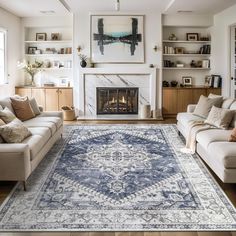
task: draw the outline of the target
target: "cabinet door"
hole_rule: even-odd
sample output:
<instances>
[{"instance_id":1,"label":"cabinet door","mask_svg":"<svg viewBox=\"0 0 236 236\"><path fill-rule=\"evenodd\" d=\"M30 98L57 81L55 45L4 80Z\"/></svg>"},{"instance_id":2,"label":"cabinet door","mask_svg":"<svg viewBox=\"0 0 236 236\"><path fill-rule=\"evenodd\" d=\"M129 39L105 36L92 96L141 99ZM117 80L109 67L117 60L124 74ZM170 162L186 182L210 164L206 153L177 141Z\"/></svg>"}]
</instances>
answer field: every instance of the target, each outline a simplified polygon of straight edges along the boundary
<instances>
[{"instance_id":1,"label":"cabinet door","mask_svg":"<svg viewBox=\"0 0 236 236\"><path fill-rule=\"evenodd\" d=\"M192 89L179 89L178 92L178 104L177 108L178 112L185 112L187 111L187 107L189 104L193 104L193 93Z\"/></svg>"},{"instance_id":2,"label":"cabinet door","mask_svg":"<svg viewBox=\"0 0 236 236\"><path fill-rule=\"evenodd\" d=\"M60 111L62 106L67 106L72 107L73 105L73 90L71 89L59 89L59 109Z\"/></svg>"},{"instance_id":3,"label":"cabinet door","mask_svg":"<svg viewBox=\"0 0 236 236\"><path fill-rule=\"evenodd\" d=\"M192 90L193 94L193 104L197 104L201 95L207 96L207 93L205 88L201 89L194 89Z\"/></svg>"},{"instance_id":4,"label":"cabinet door","mask_svg":"<svg viewBox=\"0 0 236 236\"><path fill-rule=\"evenodd\" d=\"M31 88L15 88L15 94L23 97L26 96L28 96L30 99L32 94L31 93Z\"/></svg>"},{"instance_id":5,"label":"cabinet door","mask_svg":"<svg viewBox=\"0 0 236 236\"><path fill-rule=\"evenodd\" d=\"M45 110L48 111L58 111L58 95L59 89L45 89Z\"/></svg>"},{"instance_id":6,"label":"cabinet door","mask_svg":"<svg viewBox=\"0 0 236 236\"><path fill-rule=\"evenodd\" d=\"M207 91L207 97L211 92L212 94L221 95L221 88L208 88Z\"/></svg>"},{"instance_id":7,"label":"cabinet door","mask_svg":"<svg viewBox=\"0 0 236 236\"><path fill-rule=\"evenodd\" d=\"M45 104L45 89L41 88L43 89L39 88L40 89L35 88L32 88L32 98L33 96L36 100L38 104L38 105L42 106L44 110L46 109Z\"/></svg>"},{"instance_id":8,"label":"cabinet door","mask_svg":"<svg viewBox=\"0 0 236 236\"><path fill-rule=\"evenodd\" d=\"M177 114L177 91L176 89L172 89L164 88L163 91L163 115L173 115Z\"/></svg>"}]
</instances>

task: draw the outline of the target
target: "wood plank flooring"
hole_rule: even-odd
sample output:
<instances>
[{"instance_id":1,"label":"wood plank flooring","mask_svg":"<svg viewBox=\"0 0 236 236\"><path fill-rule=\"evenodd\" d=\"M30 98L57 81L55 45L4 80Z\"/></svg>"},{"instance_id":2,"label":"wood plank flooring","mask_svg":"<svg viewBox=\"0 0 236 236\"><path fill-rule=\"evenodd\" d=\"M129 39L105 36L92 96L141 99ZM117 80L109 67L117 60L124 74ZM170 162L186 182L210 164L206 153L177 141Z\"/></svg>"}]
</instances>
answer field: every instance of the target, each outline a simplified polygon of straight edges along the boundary
<instances>
[{"instance_id":1,"label":"wood plank flooring","mask_svg":"<svg viewBox=\"0 0 236 236\"><path fill-rule=\"evenodd\" d=\"M236 236L236 232L44 232L32 232L26 233L28 232L16 233L6 233L0 232L0 236ZM163 121L108 121L104 120L100 121L81 121L65 122L65 124L73 125L80 124L86 124L90 125L95 124L171 124L176 123L176 119L166 119ZM236 208L236 184L223 184L214 173L211 172L226 194L235 206ZM6 182L0 181L0 205L8 195L13 188L16 182Z\"/></svg>"}]
</instances>

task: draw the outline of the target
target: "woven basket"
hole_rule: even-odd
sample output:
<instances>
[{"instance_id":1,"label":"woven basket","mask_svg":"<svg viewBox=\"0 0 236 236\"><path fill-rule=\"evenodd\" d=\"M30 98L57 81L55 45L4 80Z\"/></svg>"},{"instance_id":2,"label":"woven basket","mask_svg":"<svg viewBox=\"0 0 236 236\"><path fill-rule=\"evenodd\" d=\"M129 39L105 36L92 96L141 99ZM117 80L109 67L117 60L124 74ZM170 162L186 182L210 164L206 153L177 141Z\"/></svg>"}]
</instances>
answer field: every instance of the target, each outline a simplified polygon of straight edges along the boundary
<instances>
[{"instance_id":1,"label":"woven basket","mask_svg":"<svg viewBox=\"0 0 236 236\"><path fill-rule=\"evenodd\" d=\"M75 110L74 109L72 110L62 110L63 112L64 121L71 121L75 120L76 116L75 118Z\"/></svg>"}]
</instances>

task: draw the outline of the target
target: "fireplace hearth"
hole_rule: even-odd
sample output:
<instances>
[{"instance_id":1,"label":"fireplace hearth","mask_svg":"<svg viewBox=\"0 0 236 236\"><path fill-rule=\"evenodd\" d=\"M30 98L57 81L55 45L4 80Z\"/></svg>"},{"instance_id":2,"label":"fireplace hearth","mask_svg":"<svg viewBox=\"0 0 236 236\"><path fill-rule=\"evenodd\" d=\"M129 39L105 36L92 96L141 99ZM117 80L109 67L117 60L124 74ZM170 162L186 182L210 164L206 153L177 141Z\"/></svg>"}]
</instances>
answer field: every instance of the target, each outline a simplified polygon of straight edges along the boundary
<instances>
[{"instance_id":1,"label":"fireplace hearth","mask_svg":"<svg viewBox=\"0 0 236 236\"><path fill-rule=\"evenodd\" d=\"M103 114L138 114L138 97L139 89L137 88L125 88L103 87L99 87L96 89L97 105L97 113L98 115Z\"/></svg>"}]
</instances>

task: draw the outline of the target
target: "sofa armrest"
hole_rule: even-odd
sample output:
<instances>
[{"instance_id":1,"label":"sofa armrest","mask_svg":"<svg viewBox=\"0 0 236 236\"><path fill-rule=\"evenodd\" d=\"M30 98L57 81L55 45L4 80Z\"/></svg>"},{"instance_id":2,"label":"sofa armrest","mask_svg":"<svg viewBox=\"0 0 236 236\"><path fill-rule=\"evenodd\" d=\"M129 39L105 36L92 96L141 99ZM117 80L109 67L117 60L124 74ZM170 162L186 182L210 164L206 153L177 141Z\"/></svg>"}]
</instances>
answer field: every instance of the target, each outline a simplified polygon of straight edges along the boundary
<instances>
[{"instance_id":1,"label":"sofa armrest","mask_svg":"<svg viewBox=\"0 0 236 236\"><path fill-rule=\"evenodd\" d=\"M63 112L61 111L43 111L45 112L40 112L42 113L38 116L41 117L58 117L62 119L63 121Z\"/></svg>"},{"instance_id":2,"label":"sofa armrest","mask_svg":"<svg viewBox=\"0 0 236 236\"><path fill-rule=\"evenodd\" d=\"M31 172L30 150L28 145L26 144L21 143L17 144L13 144L1 143L0 146L0 180L6 180L11 181L9 180L26 181L29 176Z\"/></svg>"},{"instance_id":3,"label":"sofa armrest","mask_svg":"<svg viewBox=\"0 0 236 236\"><path fill-rule=\"evenodd\" d=\"M193 113L197 105L195 104L189 104L187 107L187 113Z\"/></svg>"}]
</instances>

